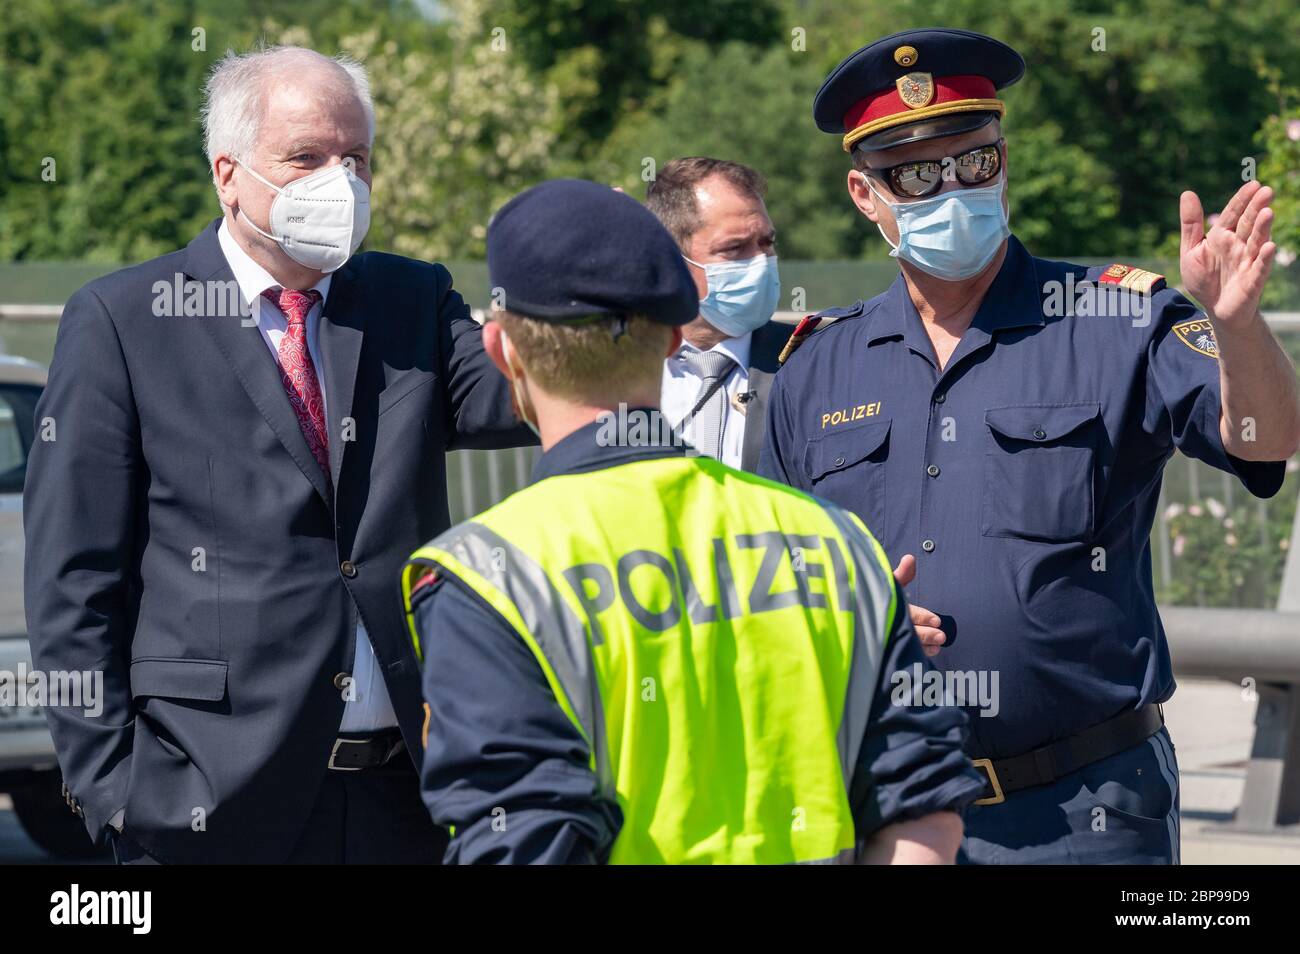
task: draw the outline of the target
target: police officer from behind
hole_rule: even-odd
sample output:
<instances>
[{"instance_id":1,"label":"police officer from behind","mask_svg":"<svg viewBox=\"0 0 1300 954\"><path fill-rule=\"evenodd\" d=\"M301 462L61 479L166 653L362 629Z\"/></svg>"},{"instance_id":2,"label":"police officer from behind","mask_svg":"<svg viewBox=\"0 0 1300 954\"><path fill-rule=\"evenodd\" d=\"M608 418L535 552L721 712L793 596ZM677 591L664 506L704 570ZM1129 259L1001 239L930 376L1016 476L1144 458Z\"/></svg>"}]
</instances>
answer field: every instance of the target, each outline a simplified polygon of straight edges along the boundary
<instances>
[{"instance_id":1,"label":"police officer from behind","mask_svg":"<svg viewBox=\"0 0 1300 954\"><path fill-rule=\"evenodd\" d=\"M998 706L972 719L970 753L987 780L983 797L968 814L960 860L974 862L1177 862L1179 777L1159 705L1175 691L1169 651L1155 605L1148 543L1164 465L1176 449L1238 477L1257 497L1275 494L1300 436L1294 369L1259 315L1260 295L1276 249L1269 239L1272 191L1251 182L1238 191L1207 234L1196 195L1182 195L1182 277L1204 312L1151 273L1120 264L1094 269L1034 258L1007 229L1008 145L999 127L1004 108L995 91L1020 79L1025 65L1017 52L989 37L958 30L930 29L894 34L853 53L826 80L814 101L815 120L853 153L848 189L857 210L879 226L902 271L884 295L828 314L839 319L810 335L816 315L798 327L771 394L768 437L759 471L850 508L879 537L908 590L920 638L948 674L998 676Z\"/></svg>"},{"instance_id":2,"label":"police officer from behind","mask_svg":"<svg viewBox=\"0 0 1300 954\"><path fill-rule=\"evenodd\" d=\"M433 819L453 832L446 860L462 862L951 862L960 839L959 809L980 790L980 780L961 752L965 721L958 707L907 705L913 698L890 687L895 673L919 673L925 660L880 547L851 514L797 491L730 468L675 441L666 422L654 437L663 359L681 344L680 327L698 314L697 292L673 239L642 205L615 190L580 180L554 180L521 194L500 209L488 229L488 271L504 306L485 327L486 348L513 384L518 414L539 431L544 450L529 487L419 549L403 573L403 590L423 670L428 714L422 790Z\"/></svg>"}]
</instances>

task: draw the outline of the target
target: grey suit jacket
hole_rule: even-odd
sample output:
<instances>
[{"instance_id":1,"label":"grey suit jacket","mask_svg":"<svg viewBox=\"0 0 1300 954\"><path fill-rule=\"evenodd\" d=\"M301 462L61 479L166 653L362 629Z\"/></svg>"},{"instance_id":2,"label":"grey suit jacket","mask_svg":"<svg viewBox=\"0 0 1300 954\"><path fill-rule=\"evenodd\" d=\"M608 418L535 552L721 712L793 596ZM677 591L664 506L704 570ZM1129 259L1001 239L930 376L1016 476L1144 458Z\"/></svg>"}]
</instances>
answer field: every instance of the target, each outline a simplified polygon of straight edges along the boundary
<instances>
[{"instance_id":1,"label":"grey suit jacket","mask_svg":"<svg viewBox=\"0 0 1300 954\"><path fill-rule=\"evenodd\" d=\"M750 472L757 472L759 457L766 434L767 401L773 379L779 368L778 356L793 330L792 325L770 321L753 333L748 373L748 388L752 396L745 405L746 419L742 448L741 469Z\"/></svg>"}]
</instances>

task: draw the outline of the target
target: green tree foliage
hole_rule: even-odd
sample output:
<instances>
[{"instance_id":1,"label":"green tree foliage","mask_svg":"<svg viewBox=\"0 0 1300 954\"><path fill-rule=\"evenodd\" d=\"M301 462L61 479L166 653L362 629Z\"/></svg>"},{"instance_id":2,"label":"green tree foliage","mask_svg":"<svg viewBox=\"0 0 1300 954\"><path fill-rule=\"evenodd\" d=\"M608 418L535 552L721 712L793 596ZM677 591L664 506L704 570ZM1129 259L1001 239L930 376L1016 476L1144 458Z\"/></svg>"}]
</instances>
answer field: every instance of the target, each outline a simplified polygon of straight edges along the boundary
<instances>
[{"instance_id":1,"label":"green tree foliage","mask_svg":"<svg viewBox=\"0 0 1300 954\"><path fill-rule=\"evenodd\" d=\"M508 36L493 35L486 0L452 0L447 5L452 17L447 27L430 35L426 44L401 43L374 30L340 38L339 47L367 65L376 104L377 133L374 156L375 187L372 226L366 245L424 259L483 258L488 216L515 193L545 177L555 142L554 119L559 109L556 88L528 71L521 57L512 54ZM315 46L314 38L294 28L276 37L279 42Z\"/></svg>"},{"instance_id":2,"label":"green tree foliage","mask_svg":"<svg viewBox=\"0 0 1300 954\"><path fill-rule=\"evenodd\" d=\"M558 116L561 151L566 158L586 158L629 112L646 101L667 78L679 51L693 40L710 46L734 39L765 47L779 39L779 13L771 0L518 0L494 3L488 20L515 45L531 70L544 74L558 89L564 108Z\"/></svg>"},{"instance_id":3,"label":"green tree foliage","mask_svg":"<svg viewBox=\"0 0 1300 954\"><path fill-rule=\"evenodd\" d=\"M1275 188L1273 238L1278 247L1273 274L1265 292L1264 306L1293 310L1300 308L1300 88L1283 86L1280 70L1261 67L1261 73L1271 94L1276 97L1276 111L1266 119L1256 138L1264 156L1258 167L1258 180Z\"/></svg>"},{"instance_id":4,"label":"green tree foliage","mask_svg":"<svg viewBox=\"0 0 1300 954\"><path fill-rule=\"evenodd\" d=\"M1274 608L1277 602L1298 495L1294 463L1290 465L1290 476L1280 493L1266 504L1252 500L1230 508L1211 495L1186 504L1174 503L1165 508L1163 524L1168 536L1167 547L1171 563L1170 583L1158 587L1157 599L1167 605Z\"/></svg>"},{"instance_id":5,"label":"green tree foliage","mask_svg":"<svg viewBox=\"0 0 1300 954\"><path fill-rule=\"evenodd\" d=\"M845 186L848 157L803 133L810 100L822 78L808 59L780 47L761 52L746 44L732 43L714 50L698 44L685 51L671 80L647 107L626 118L592 162L602 179L618 184L640 198L653 172L671 158L693 155L723 156L758 168L769 180L768 210L777 226L780 255L798 258L831 258L843 255L844 248L861 246L870 225L850 205ZM718 82L723 76L749 76L745 83Z\"/></svg>"},{"instance_id":6,"label":"green tree foliage","mask_svg":"<svg viewBox=\"0 0 1300 954\"><path fill-rule=\"evenodd\" d=\"M1176 249L1178 196L1185 188L1199 192L1207 208L1219 208L1241 184L1242 159L1259 153L1253 137L1276 103L1256 71L1260 62L1274 65L1292 84L1300 78L1297 38L1300 34L1300 5L1279 3L1247 4L1216 0L1003 0L995 5L982 0L896 0L888 4L823 3L818 0L786 0L785 20L807 29L808 51L823 76L845 55L864 43L900 30L939 25L975 30L1000 38L1020 51L1028 63L1025 79L1005 92L1013 228L1039 254L1109 257L1142 255Z\"/></svg>"},{"instance_id":7,"label":"green tree foliage","mask_svg":"<svg viewBox=\"0 0 1300 954\"><path fill-rule=\"evenodd\" d=\"M207 60L191 51L192 10L185 4L101 4L78 0L49 5L2 0L0 10L0 258L74 258L109 261L138 259L176 248L178 236L193 232L204 216L210 187L193 125Z\"/></svg>"},{"instance_id":8,"label":"green tree foliage","mask_svg":"<svg viewBox=\"0 0 1300 954\"><path fill-rule=\"evenodd\" d=\"M356 0L301 0L293 4L241 0L0 0L0 259L59 259L116 262L136 261L179 248L221 211L212 189L198 118L203 84L213 62L228 49L246 50L267 39L267 14L274 8L311 23L323 53L338 52L338 36L377 21L387 33L422 24L404 4L377 5Z\"/></svg>"},{"instance_id":9,"label":"green tree foliage","mask_svg":"<svg viewBox=\"0 0 1300 954\"><path fill-rule=\"evenodd\" d=\"M346 48L362 58L373 72L378 114L375 222L369 245L425 256L479 256L487 217L513 192L556 174L615 182L642 196L646 161L703 153L747 161L768 176L770 204L786 258L879 258L888 250L844 194L848 157L811 119L811 99L828 71L860 45L901 29L939 24L976 29L1004 39L1025 54L1029 73L1006 93L1013 229L1040 255L1138 258L1176 253L1178 193L1190 187L1215 211L1240 184L1247 159L1278 192L1276 233L1284 251L1300 255L1300 196L1294 128L1300 84L1300 5L1202 0L895 0L887 4L811 0L0 0L0 259L134 260L179 247L217 212L197 119L203 79L219 54L265 41L297 40L330 54Z\"/></svg>"}]
</instances>

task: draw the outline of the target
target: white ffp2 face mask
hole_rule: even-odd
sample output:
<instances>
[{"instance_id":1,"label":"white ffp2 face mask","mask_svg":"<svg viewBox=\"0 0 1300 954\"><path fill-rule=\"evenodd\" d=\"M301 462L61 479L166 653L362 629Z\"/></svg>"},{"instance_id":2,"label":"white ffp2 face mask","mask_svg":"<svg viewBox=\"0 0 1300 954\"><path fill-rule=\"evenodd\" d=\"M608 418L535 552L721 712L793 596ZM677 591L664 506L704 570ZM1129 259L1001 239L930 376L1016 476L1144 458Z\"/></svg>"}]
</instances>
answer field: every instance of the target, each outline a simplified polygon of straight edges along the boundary
<instances>
[{"instance_id":1,"label":"white ffp2 face mask","mask_svg":"<svg viewBox=\"0 0 1300 954\"><path fill-rule=\"evenodd\" d=\"M341 164L328 167L277 187L248 166L239 163L253 177L277 193L270 210L269 233L261 229L245 215L245 219L254 230L279 244L288 256L303 266L327 273L335 271L345 263L362 243L370 223L369 187L347 167Z\"/></svg>"}]
</instances>

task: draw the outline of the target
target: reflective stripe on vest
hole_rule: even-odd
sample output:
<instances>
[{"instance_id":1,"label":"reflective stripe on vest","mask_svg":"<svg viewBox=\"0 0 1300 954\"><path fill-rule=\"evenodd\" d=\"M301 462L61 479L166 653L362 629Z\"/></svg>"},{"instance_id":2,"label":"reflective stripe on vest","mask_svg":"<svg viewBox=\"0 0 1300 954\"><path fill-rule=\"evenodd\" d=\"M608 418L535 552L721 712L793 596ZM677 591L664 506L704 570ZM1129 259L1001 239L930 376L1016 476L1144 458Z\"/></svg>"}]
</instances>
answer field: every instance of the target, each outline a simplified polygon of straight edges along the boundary
<instances>
[{"instance_id":1,"label":"reflective stripe on vest","mask_svg":"<svg viewBox=\"0 0 1300 954\"><path fill-rule=\"evenodd\" d=\"M409 603L411 587L419 574L410 568L434 563L457 575L481 594L509 621L530 646L562 708L589 745L591 767L596 773L603 793L612 798L615 792L608 767L598 684L593 672L585 625L560 596L540 565L517 547L480 523L470 521L453 528L436 539L437 556L422 549L402 577L408 620L419 655L419 640Z\"/></svg>"},{"instance_id":2,"label":"reflective stripe on vest","mask_svg":"<svg viewBox=\"0 0 1300 954\"><path fill-rule=\"evenodd\" d=\"M420 645L408 601L412 584L430 564L458 577L506 619L534 653L560 706L587 742L600 790L623 806L625 818L611 861L781 861L845 864L857 855L847 796L859 755L897 602L889 562L857 518L792 489L728 468L708 458L665 458L543 480L417 551L402 578L413 639ZM795 816L782 823L783 805Z\"/></svg>"}]
</instances>

